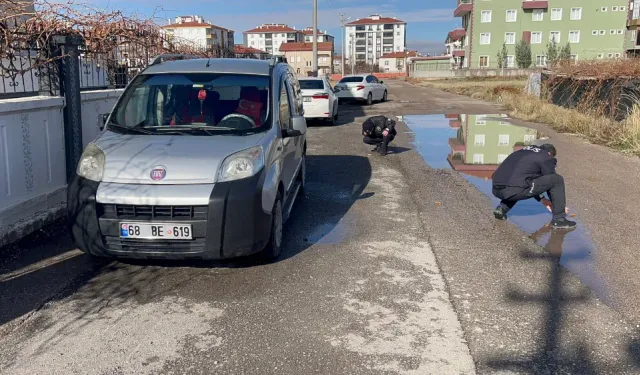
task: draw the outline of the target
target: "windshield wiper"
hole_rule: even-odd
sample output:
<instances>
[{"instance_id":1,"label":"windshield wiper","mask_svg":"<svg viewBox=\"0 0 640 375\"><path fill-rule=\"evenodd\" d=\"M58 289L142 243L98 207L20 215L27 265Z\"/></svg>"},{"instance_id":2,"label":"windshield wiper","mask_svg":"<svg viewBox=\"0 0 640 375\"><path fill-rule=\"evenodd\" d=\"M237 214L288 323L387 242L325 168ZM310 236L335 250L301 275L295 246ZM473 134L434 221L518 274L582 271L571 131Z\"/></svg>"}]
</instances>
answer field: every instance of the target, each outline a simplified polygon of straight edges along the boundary
<instances>
[{"instance_id":1,"label":"windshield wiper","mask_svg":"<svg viewBox=\"0 0 640 375\"><path fill-rule=\"evenodd\" d=\"M132 127L124 126L113 122L109 122L111 123L108 123L107 127L110 128L118 129L130 134L153 134L153 132L148 130L145 130L141 128Z\"/></svg>"}]
</instances>

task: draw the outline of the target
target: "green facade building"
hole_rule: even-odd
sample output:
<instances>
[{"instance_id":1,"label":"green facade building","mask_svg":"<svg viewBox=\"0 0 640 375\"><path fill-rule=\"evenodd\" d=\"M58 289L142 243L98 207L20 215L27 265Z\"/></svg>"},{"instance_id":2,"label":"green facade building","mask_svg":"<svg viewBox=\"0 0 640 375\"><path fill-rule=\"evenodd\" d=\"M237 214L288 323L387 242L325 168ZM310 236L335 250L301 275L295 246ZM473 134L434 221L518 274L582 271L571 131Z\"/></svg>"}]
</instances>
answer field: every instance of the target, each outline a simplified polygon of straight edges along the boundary
<instances>
[{"instance_id":1,"label":"green facade building","mask_svg":"<svg viewBox=\"0 0 640 375\"><path fill-rule=\"evenodd\" d=\"M447 39L448 44L453 46L452 54L459 68L498 68L498 53L506 42L507 52L506 67L517 67L515 48L520 39L529 42L532 50L532 66L545 66L549 42L555 40L559 48L569 43L571 48L571 58L578 60L605 59L626 57L628 50L635 48L636 43L635 32L628 30L628 22L632 14L633 3L628 0L551 0L545 1L523 0L459 0L453 15L462 19L462 27L450 32Z\"/></svg>"},{"instance_id":2,"label":"green facade building","mask_svg":"<svg viewBox=\"0 0 640 375\"><path fill-rule=\"evenodd\" d=\"M456 137L449 140L451 151L448 157L449 162L456 171L477 171L481 170L492 171L510 154L521 147L533 144L539 137L538 131L510 124L504 115L459 115L458 118L450 120L450 126L458 129Z\"/></svg>"}]
</instances>

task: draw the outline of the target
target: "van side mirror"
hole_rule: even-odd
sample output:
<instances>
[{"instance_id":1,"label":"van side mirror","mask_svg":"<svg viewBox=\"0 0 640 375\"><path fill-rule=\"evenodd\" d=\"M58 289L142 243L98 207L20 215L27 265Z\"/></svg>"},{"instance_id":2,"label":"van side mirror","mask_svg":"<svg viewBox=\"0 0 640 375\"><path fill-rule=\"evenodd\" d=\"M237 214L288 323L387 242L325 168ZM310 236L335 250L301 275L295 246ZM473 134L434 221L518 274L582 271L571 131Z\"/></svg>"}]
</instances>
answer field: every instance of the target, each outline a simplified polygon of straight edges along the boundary
<instances>
[{"instance_id":1,"label":"van side mirror","mask_svg":"<svg viewBox=\"0 0 640 375\"><path fill-rule=\"evenodd\" d=\"M109 116L108 112L107 114L102 114L101 116L102 120L99 126L99 127L101 131L104 130L105 127L109 117Z\"/></svg>"},{"instance_id":2,"label":"van side mirror","mask_svg":"<svg viewBox=\"0 0 640 375\"><path fill-rule=\"evenodd\" d=\"M283 136L284 138L300 136L306 134L307 126L305 117L301 116L293 116L291 119L291 130L283 130Z\"/></svg>"}]
</instances>

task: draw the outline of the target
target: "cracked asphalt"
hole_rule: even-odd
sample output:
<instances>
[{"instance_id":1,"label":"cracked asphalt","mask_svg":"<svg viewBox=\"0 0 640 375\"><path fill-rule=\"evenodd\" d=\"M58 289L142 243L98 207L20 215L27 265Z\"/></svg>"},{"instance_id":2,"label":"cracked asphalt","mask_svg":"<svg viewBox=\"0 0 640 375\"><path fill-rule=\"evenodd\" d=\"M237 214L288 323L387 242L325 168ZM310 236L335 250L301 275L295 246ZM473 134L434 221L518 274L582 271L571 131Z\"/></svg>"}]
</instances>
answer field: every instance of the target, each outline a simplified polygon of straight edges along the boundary
<instances>
[{"instance_id":1,"label":"cracked asphalt","mask_svg":"<svg viewBox=\"0 0 640 375\"><path fill-rule=\"evenodd\" d=\"M93 261L76 251L60 223L0 251L0 374L479 374L640 373L640 342L632 311L637 306L632 303L610 306L602 302L574 276L565 270L513 224L493 221L489 199L453 171L431 169L413 149L411 130L400 122L393 152L386 159L372 154L360 135L360 123L371 114L399 115L437 113L500 113L499 107L394 80L388 83L391 101L370 106L343 106L338 126L311 125L308 134L308 195L298 203L286 228L284 256L274 264L254 266L247 262L215 263ZM579 141L560 138L573 148L586 147ZM574 208L588 207L582 197L575 201ZM628 245L612 240L609 247ZM637 266L629 261L625 273ZM620 288L618 295L624 297L628 289Z\"/></svg>"}]
</instances>

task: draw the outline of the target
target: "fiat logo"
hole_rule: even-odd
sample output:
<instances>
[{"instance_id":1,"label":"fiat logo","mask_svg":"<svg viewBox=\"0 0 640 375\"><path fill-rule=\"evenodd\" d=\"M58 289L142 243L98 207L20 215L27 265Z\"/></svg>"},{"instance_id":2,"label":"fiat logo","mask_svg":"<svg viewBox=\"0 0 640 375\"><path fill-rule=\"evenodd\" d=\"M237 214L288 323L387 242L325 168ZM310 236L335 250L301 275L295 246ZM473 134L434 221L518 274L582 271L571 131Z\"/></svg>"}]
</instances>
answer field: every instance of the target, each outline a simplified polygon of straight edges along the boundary
<instances>
[{"instance_id":1,"label":"fiat logo","mask_svg":"<svg viewBox=\"0 0 640 375\"><path fill-rule=\"evenodd\" d=\"M166 175L166 169L162 167L157 167L151 170L150 176L152 180L157 181L164 179Z\"/></svg>"}]
</instances>

